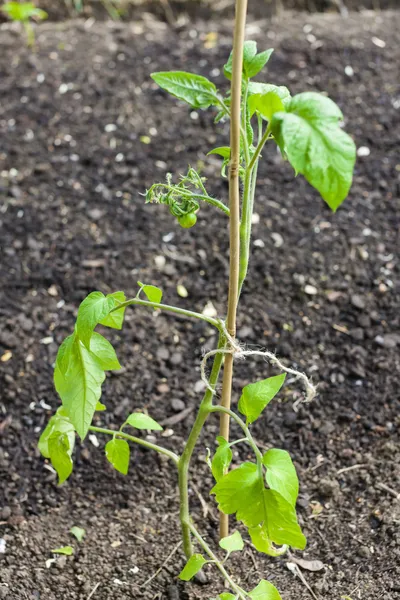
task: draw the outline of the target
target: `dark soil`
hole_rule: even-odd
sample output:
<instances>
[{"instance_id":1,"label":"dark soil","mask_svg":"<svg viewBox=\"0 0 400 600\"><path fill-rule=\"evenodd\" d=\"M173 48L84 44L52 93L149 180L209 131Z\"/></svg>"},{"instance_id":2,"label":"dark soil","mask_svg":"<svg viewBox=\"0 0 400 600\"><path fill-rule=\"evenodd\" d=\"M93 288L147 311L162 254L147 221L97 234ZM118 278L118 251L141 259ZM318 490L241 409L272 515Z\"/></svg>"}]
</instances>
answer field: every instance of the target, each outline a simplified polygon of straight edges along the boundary
<instances>
[{"instance_id":1,"label":"dark soil","mask_svg":"<svg viewBox=\"0 0 400 600\"><path fill-rule=\"evenodd\" d=\"M176 474L167 460L133 447L130 472L125 478L106 464L101 436L77 446L74 475L61 488L36 449L38 435L59 403L52 385L52 368L58 345L72 328L78 304L91 290L136 292L136 280L160 284L168 302L201 311L209 300L221 312L225 311L228 246L225 220L203 207L195 230L180 230L165 209L144 205L140 193L169 170L183 173L188 163L202 165L212 193L226 198L227 186L218 182L218 163L205 156L209 149L226 141L227 125L214 129L213 114L188 110L157 90L148 77L153 70L186 69L212 76L224 86L219 70L231 48L231 22L188 24L174 31L150 17L132 24L44 24L38 28L36 53L29 53L11 26L2 25L0 67L0 204L1 274L0 331L1 529L6 551L0 555L0 598L31 600L165 598L170 600L207 599L222 590L218 576L209 570L209 585L182 584L175 578L183 563L180 549L152 581L142 588L179 542ZM294 93L306 89L325 91L345 110L347 128L363 151L357 163L353 189L343 208L334 216L301 177L296 178L273 148L266 152L260 171L256 211L261 220L254 227L254 251L239 318L238 338L251 345L269 346L286 361L311 374L319 386L319 398L294 412L292 399L300 394L296 385L288 385L281 401L273 403L254 429L259 443L289 449L296 463L300 478L299 517L308 539L307 551L297 556L324 562L323 571L301 571L318 599L337 600L344 595L363 600L399 599L400 484L398 435L399 419L399 265L397 252L400 220L399 103L400 15L396 13L368 14L349 17L286 15L282 22L250 22L248 34L263 46L276 46L268 77L273 83L288 83ZM124 369L107 377L103 398L109 410L95 418L96 422L114 427L133 409L147 409L153 417L166 423L165 444L180 452L200 398L199 362L203 347L216 344L212 331L201 324L137 309L128 312L123 332L110 333ZM259 556L248 547L243 557L232 560L232 573L248 589L264 576L276 584L285 600L311 599L306 586L287 569L286 560ZM217 516L204 450L212 446L218 424L211 419L193 462L191 500L196 522L212 543L216 536ZM244 384L272 373L264 362L249 360L236 366L235 397ZM45 567L53 548L70 543L76 552ZM68 532L74 524L85 528L88 534L80 545ZM183 407L194 411L172 426L170 419ZM186 300L177 295L178 283L189 291Z\"/></svg>"}]
</instances>

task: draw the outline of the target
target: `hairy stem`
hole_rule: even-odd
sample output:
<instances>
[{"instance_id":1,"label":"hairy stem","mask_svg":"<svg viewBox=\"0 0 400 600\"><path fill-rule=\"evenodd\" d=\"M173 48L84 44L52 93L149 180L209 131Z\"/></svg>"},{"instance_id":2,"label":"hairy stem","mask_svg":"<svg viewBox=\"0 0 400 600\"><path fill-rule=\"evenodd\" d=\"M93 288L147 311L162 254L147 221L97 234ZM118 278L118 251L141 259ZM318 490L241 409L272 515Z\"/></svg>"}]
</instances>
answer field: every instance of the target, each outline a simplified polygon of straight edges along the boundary
<instances>
[{"instance_id":1,"label":"hairy stem","mask_svg":"<svg viewBox=\"0 0 400 600\"><path fill-rule=\"evenodd\" d=\"M236 314L238 298L240 247L240 237L239 233L240 221L240 199L239 178L241 123L241 97L243 54L245 28L247 8L247 0L236 0L235 15L235 26L233 44L231 90L231 109L230 142L231 153L229 169L229 196L230 218L230 261L227 320L227 330L231 336L235 336L236 330ZM221 404L228 409L230 409L233 371L233 354L227 354L224 368ZM229 438L229 414L222 414L220 422L220 433L228 442ZM227 537L229 530L229 523L227 515L220 514L220 537Z\"/></svg>"},{"instance_id":2,"label":"hairy stem","mask_svg":"<svg viewBox=\"0 0 400 600\"><path fill-rule=\"evenodd\" d=\"M178 466L180 458L177 454L165 448L152 443L145 440L125 433L121 431L116 431L104 428L94 426L90 426L89 431L100 433L126 439L127 440L140 445L144 447L165 455L169 458Z\"/></svg>"},{"instance_id":3,"label":"hairy stem","mask_svg":"<svg viewBox=\"0 0 400 600\"><path fill-rule=\"evenodd\" d=\"M252 170L256 162L259 158L263 148L265 144L269 138L271 131L270 123L258 144L250 162L248 167L250 171L251 170Z\"/></svg>"},{"instance_id":4,"label":"hairy stem","mask_svg":"<svg viewBox=\"0 0 400 600\"><path fill-rule=\"evenodd\" d=\"M214 563L237 596L242 600L246 600L246 595L243 591L232 579L224 567L222 563L216 556L201 535L192 523L190 523L189 528L191 532L207 555L211 558L212 562Z\"/></svg>"},{"instance_id":5,"label":"hairy stem","mask_svg":"<svg viewBox=\"0 0 400 600\"><path fill-rule=\"evenodd\" d=\"M180 517L183 540L183 546L186 557L189 558L193 553L190 532L190 517L188 487L188 478L190 462L195 446L200 435L205 422L212 409L212 400L213 394L211 390L207 390L204 395L195 421L193 425L182 454L179 460L178 468L180 503ZM215 354L215 356L209 380L211 387L215 388L219 375L223 359L223 353ZM225 345L225 336L220 334L218 342L218 349L222 349Z\"/></svg>"},{"instance_id":6,"label":"hairy stem","mask_svg":"<svg viewBox=\"0 0 400 600\"><path fill-rule=\"evenodd\" d=\"M111 313L115 311L132 305L136 305L141 306L159 309L168 312L172 312L179 315L190 318L195 318L206 322L220 330L221 326L218 320L196 312L187 310L181 308L163 304L155 303L148 301L142 300L138 298L133 298L121 303L110 311Z\"/></svg>"}]
</instances>

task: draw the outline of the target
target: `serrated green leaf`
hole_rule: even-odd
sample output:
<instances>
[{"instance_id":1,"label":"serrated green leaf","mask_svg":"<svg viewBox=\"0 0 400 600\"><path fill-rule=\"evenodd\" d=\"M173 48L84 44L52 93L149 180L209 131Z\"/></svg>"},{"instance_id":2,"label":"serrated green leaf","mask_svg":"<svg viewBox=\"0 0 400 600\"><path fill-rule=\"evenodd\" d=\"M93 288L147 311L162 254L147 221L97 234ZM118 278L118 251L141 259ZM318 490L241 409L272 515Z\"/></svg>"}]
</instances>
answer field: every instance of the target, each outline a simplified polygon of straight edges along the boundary
<instances>
[{"instance_id":1,"label":"serrated green leaf","mask_svg":"<svg viewBox=\"0 0 400 600\"><path fill-rule=\"evenodd\" d=\"M101 386L104 380L105 375L95 356L87 349L79 339L76 339L72 347L67 374L63 375L56 364L54 375L54 381L56 389L68 414L70 420L79 436L84 439L90 426L97 403L101 396Z\"/></svg>"},{"instance_id":2,"label":"serrated green leaf","mask_svg":"<svg viewBox=\"0 0 400 600\"><path fill-rule=\"evenodd\" d=\"M126 307L122 307L124 308L113 310L108 314L105 318L101 320L99 324L112 328L119 330L122 329L124 318L125 311ZM124 291L119 291L109 294L105 297L114 299L116 306L126 301L126 297Z\"/></svg>"},{"instance_id":3,"label":"serrated green leaf","mask_svg":"<svg viewBox=\"0 0 400 600\"><path fill-rule=\"evenodd\" d=\"M268 62L274 50L271 48L260 53L253 57L250 61L246 61L245 66L244 64L245 69L245 73L248 78L252 78L258 74Z\"/></svg>"},{"instance_id":4,"label":"serrated green leaf","mask_svg":"<svg viewBox=\"0 0 400 600\"><path fill-rule=\"evenodd\" d=\"M282 600L280 595L278 591L273 584L265 580L261 580L259 584L252 591L247 594L253 600Z\"/></svg>"},{"instance_id":5,"label":"serrated green leaf","mask_svg":"<svg viewBox=\"0 0 400 600\"><path fill-rule=\"evenodd\" d=\"M105 452L107 460L112 464L115 469L125 475L128 473L130 454L130 448L128 443L122 439L114 438L108 442L105 447Z\"/></svg>"},{"instance_id":6,"label":"serrated green leaf","mask_svg":"<svg viewBox=\"0 0 400 600\"><path fill-rule=\"evenodd\" d=\"M207 155L218 155L224 158L225 159L229 159L230 157L230 149L229 145L224 147L217 147L208 152Z\"/></svg>"},{"instance_id":7,"label":"serrated green leaf","mask_svg":"<svg viewBox=\"0 0 400 600\"><path fill-rule=\"evenodd\" d=\"M53 549L51 551L52 553L65 555L70 556L74 553L74 548L70 546L64 546L59 548Z\"/></svg>"},{"instance_id":8,"label":"serrated green leaf","mask_svg":"<svg viewBox=\"0 0 400 600\"><path fill-rule=\"evenodd\" d=\"M353 171L356 157L356 148L352 138L340 128L339 123L343 117L339 107L331 100L323 95L312 92L306 92L293 97L287 106L285 113L275 113L271 122L273 135L281 150L297 173L301 173L313 187L317 189L325 201L334 212L346 197L351 187Z\"/></svg>"},{"instance_id":9,"label":"serrated green leaf","mask_svg":"<svg viewBox=\"0 0 400 600\"><path fill-rule=\"evenodd\" d=\"M214 455L211 463L211 467L212 473L217 483L221 479L226 471L227 471L232 460L232 452L227 441L222 437L218 436L217 440L219 445Z\"/></svg>"},{"instance_id":10,"label":"serrated green leaf","mask_svg":"<svg viewBox=\"0 0 400 600\"><path fill-rule=\"evenodd\" d=\"M245 416L248 424L252 423L257 419L268 404L277 394L284 383L286 375L282 374L277 376L271 377L248 385L243 388L241 397L239 401L238 408L239 412Z\"/></svg>"},{"instance_id":11,"label":"serrated green leaf","mask_svg":"<svg viewBox=\"0 0 400 600\"><path fill-rule=\"evenodd\" d=\"M107 297L101 292L95 291L88 295L79 306L76 324L76 332L80 339L88 350L90 350L90 340L95 327L107 317L116 304L115 300L112 296Z\"/></svg>"},{"instance_id":12,"label":"serrated green leaf","mask_svg":"<svg viewBox=\"0 0 400 600\"><path fill-rule=\"evenodd\" d=\"M281 99L283 104L286 108L291 99L291 94L287 87L283 86L277 86L273 84L264 83L258 82L250 82L248 87L249 101L252 95L265 95L269 93L274 93Z\"/></svg>"},{"instance_id":13,"label":"serrated green leaf","mask_svg":"<svg viewBox=\"0 0 400 600\"><path fill-rule=\"evenodd\" d=\"M218 104L217 90L215 85L206 78L202 76L181 71L172 71L170 72L159 72L150 74L152 78L160 87L179 99L184 101L194 108L200 108L205 109L214 104Z\"/></svg>"},{"instance_id":14,"label":"serrated green leaf","mask_svg":"<svg viewBox=\"0 0 400 600\"><path fill-rule=\"evenodd\" d=\"M90 340L90 350L92 355L94 355L101 368L104 370L119 370L121 367L113 347L109 341L97 332L93 332L92 336Z\"/></svg>"},{"instance_id":15,"label":"serrated green leaf","mask_svg":"<svg viewBox=\"0 0 400 600\"><path fill-rule=\"evenodd\" d=\"M58 484L59 485L66 481L72 472L73 468L73 464L71 456L72 450L70 446L69 437L67 433L62 433L58 431L53 432L47 440L48 446L48 451L51 462L59 477Z\"/></svg>"},{"instance_id":16,"label":"serrated green leaf","mask_svg":"<svg viewBox=\"0 0 400 600\"><path fill-rule=\"evenodd\" d=\"M70 533L80 542L82 542L83 539L86 534L86 533L85 529L78 526L74 526L70 529Z\"/></svg>"},{"instance_id":17,"label":"serrated green leaf","mask_svg":"<svg viewBox=\"0 0 400 600\"><path fill-rule=\"evenodd\" d=\"M274 113L279 112L285 111L284 105L280 97L274 92L269 92L265 94L255 94L250 96L248 104L251 117L256 112L260 114L263 118L269 121L271 120Z\"/></svg>"},{"instance_id":18,"label":"serrated green leaf","mask_svg":"<svg viewBox=\"0 0 400 600\"><path fill-rule=\"evenodd\" d=\"M183 569L179 575L179 578L184 581L188 581L194 577L201 569L207 561L201 554L193 554L189 559Z\"/></svg>"},{"instance_id":19,"label":"serrated green leaf","mask_svg":"<svg viewBox=\"0 0 400 600\"><path fill-rule=\"evenodd\" d=\"M126 423L137 429L152 430L162 431L163 429L161 425L160 425L153 419L149 416L143 413L136 412L129 415L127 419L126 418Z\"/></svg>"},{"instance_id":20,"label":"serrated green leaf","mask_svg":"<svg viewBox=\"0 0 400 600\"><path fill-rule=\"evenodd\" d=\"M276 548L272 543L268 536L267 526L265 524L261 524L257 526L249 529L249 534L251 538L253 544L258 551L266 554L270 556L277 557L283 555L287 550L288 546L286 544L280 548Z\"/></svg>"},{"instance_id":21,"label":"serrated green leaf","mask_svg":"<svg viewBox=\"0 0 400 600\"><path fill-rule=\"evenodd\" d=\"M239 531L236 531L232 534L224 538L219 541L219 546L223 549L230 553L236 551L240 551L244 548L244 543L241 535Z\"/></svg>"},{"instance_id":22,"label":"serrated green leaf","mask_svg":"<svg viewBox=\"0 0 400 600\"><path fill-rule=\"evenodd\" d=\"M257 45L255 41L247 41L244 43L243 54L243 75L248 79L258 74L268 61L274 49L269 49L261 53L257 54ZM233 53L231 52L227 62L224 66L224 75L230 80L232 76L232 71Z\"/></svg>"},{"instance_id":23,"label":"serrated green leaf","mask_svg":"<svg viewBox=\"0 0 400 600\"><path fill-rule=\"evenodd\" d=\"M138 285L141 287L141 291L145 294L148 300L153 303L157 303L157 304L161 303L163 293L161 289L157 287L152 285L148 285L138 281Z\"/></svg>"},{"instance_id":24,"label":"serrated green leaf","mask_svg":"<svg viewBox=\"0 0 400 600\"><path fill-rule=\"evenodd\" d=\"M298 524L294 507L276 491L265 488L263 478L256 463L245 462L238 468L225 475L212 489L210 493L215 494L220 510L226 514L236 514L236 518L241 521L249 528L254 528L258 525L264 524L266 534L273 543L280 545L287 544L300 549L305 548L306 540Z\"/></svg>"},{"instance_id":25,"label":"serrated green leaf","mask_svg":"<svg viewBox=\"0 0 400 600\"><path fill-rule=\"evenodd\" d=\"M295 507L299 489L298 477L294 465L288 452L280 449L270 449L263 456L263 463L266 468L267 466L266 480L270 488L278 492L291 504Z\"/></svg>"}]
</instances>

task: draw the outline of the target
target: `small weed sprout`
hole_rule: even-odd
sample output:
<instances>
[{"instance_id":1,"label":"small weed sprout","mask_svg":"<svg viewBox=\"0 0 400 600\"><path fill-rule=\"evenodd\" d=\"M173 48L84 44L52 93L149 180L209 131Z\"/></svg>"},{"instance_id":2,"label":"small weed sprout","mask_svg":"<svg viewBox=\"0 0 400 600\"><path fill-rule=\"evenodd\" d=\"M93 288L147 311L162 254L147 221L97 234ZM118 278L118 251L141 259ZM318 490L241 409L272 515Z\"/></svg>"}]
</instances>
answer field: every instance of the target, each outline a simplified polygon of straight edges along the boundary
<instances>
[{"instance_id":1,"label":"small weed sprout","mask_svg":"<svg viewBox=\"0 0 400 600\"><path fill-rule=\"evenodd\" d=\"M258 551L274 557L284 554L288 547L305 549L306 539L299 526L295 509L299 486L295 468L288 452L276 447L262 453L252 436L251 427L282 388L287 372L299 379L305 387L307 400L311 400L316 391L305 375L285 366L271 352L246 350L235 338L236 312L241 291L246 278L250 251L251 229L258 165L266 144L277 144L283 156L319 193L332 210L336 211L347 195L351 185L356 153L354 142L341 128L342 114L337 105L323 94L307 92L292 96L286 87L255 80L272 56L272 48L258 53L256 42L244 40L246 0L237 0L233 50L224 67L224 74L231 83L230 92L224 94L210 81L202 76L181 71L152 73L152 77L159 87L196 109L216 109L216 121L230 119L231 137L229 146L212 149L210 153L222 157L222 175L229 177L229 206L208 194L204 178L191 167L176 183L169 174L164 183L156 183L146 192L146 201L167 206L171 214L184 227L193 227L203 202L213 206L222 217L230 220L230 270L227 314L217 318L162 303L162 291L156 286L139 282L137 296L128 300L122 290L106 295L99 291L91 292L79 306L74 332L64 340L58 351L54 373L54 383L62 403L40 437L39 448L43 456L51 461L61 484L70 476L74 465L72 458L76 435L83 440L90 431L110 437L105 447L106 458L120 473L127 474L129 466L130 442L163 454L171 460L178 472L182 537L187 562L179 577L185 581L190 580L206 564L214 564L225 580L231 591L219 593L218 600L256 599L261 600L280 600L280 594L270 582L262 579L252 591L246 591L236 583L225 567L230 553L242 551L244 542L238 530L228 535L227 516L234 514ZM180 455L140 436L141 431L161 431L162 427L148 415L138 412L131 413L117 430L92 425L95 412L106 410L100 400L106 371L120 369L120 364L113 347L107 339L94 330L97 325L118 329L122 328L126 308L140 306L203 321L214 327L219 336L217 348L204 357L201 367L206 389L191 430ZM219 552L210 547L190 517L188 487L189 463L206 420L213 415L220 415L221 425L214 454L208 461L215 483L211 491L217 501L221 516ZM243 388L236 413L230 409L233 364L236 357L266 357L281 373L249 384ZM231 471L232 445L247 444L254 456ZM242 433L241 439L229 441L229 419L236 421ZM217 401L216 388L223 365L221 402Z\"/></svg>"},{"instance_id":2,"label":"small weed sprout","mask_svg":"<svg viewBox=\"0 0 400 600\"><path fill-rule=\"evenodd\" d=\"M29 2L24 3L14 2L8 2L1 7L1 9L12 21L21 22L25 30L28 47L33 47L35 44L35 34L31 22L33 20L41 21L47 19L48 15L46 11L36 7L33 3Z\"/></svg>"}]
</instances>

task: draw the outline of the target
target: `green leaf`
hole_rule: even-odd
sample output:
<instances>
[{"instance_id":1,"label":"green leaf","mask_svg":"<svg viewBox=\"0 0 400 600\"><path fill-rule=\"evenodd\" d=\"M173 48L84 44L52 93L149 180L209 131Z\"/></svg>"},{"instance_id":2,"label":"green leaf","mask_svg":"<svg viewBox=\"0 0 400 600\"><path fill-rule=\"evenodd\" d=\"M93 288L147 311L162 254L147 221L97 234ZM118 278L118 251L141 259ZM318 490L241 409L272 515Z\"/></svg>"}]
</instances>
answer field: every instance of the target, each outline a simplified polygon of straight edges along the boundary
<instances>
[{"instance_id":1,"label":"green leaf","mask_svg":"<svg viewBox=\"0 0 400 600\"><path fill-rule=\"evenodd\" d=\"M116 470L120 472L125 475L128 473L129 464L130 452L129 444L123 439L114 438L106 444L105 449L106 457Z\"/></svg>"},{"instance_id":2,"label":"green leaf","mask_svg":"<svg viewBox=\"0 0 400 600\"><path fill-rule=\"evenodd\" d=\"M250 82L248 91L249 93L249 100L252 95L265 95L269 93L274 93L281 99L283 104L286 108L291 99L291 94L287 87L283 86L277 86L272 84L257 82Z\"/></svg>"},{"instance_id":3,"label":"green leaf","mask_svg":"<svg viewBox=\"0 0 400 600\"><path fill-rule=\"evenodd\" d=\"M59 548L53 549L51 551L52 553L65 555L70 556L74 553L74 548L70 546L64 546Z\"/></svg>"},{"instance_id":4,"label":"green leaf","mask_svg":"<svg viewBox=\"0 0 400 600\"><path fill-rule=\"evenodd\" d=\"M245 66L245 72L248 78L252 78L258 74L268 62L274 50L274 49L270 48L260 53L253 57L250 61L246 61Z\"/></svg>"},{"instance_id":5,"label":"green leaf","mask_svg":"<svg viewBox=\"0 0 400 600\"><path fill-rule=\"evenodd\" d=\"M151 77L160 87L179 99L184 101L194 108L200 108L205 109L214 104L219 104L216 86L205 77L198 75L181 71L173 71L169 72L162 72L152 73Z\"/></svg>"},{"instance_id":6,"label":"green leaf","mask_svg":"<svg viewBox=\"0 0 400 600\"><path fill-rule=\"evenodd\" d=\"M78 526L74 526L70 529L70 533L80 542L82 542L83 539L86 534L86 530Z\"/></svg>"},{"instance_id":7,"label":"green leaf","mask_svg":"<svg viewBox=\"0 0 400 600\"><path fill-rule=\"evenodd\" d=\"M114 310L108 314L105 318L100 321L101 325L120 330L122 327L124 319L124 315L126 307L122 307L124 308ZM126 301L126 297L124 291L118 291L111 294L108 294L107 297L115 300L115 307Z\"/></svg>"},{"instance_id":8,"label":"green leaf","mask_svg":"<svg viewBox=\"0 0 400 600\"><path fill-rule=\"evenodd\" d=\"M244 548L244 543L241 535L239 531L236 531L232 534L224 538L219 541L219 546L223 549L230 553L236 551L240 551Z\"/></svg>"},{"instance_id":9,"label":"green leaf","mask_svg":"<svg viewBox=\"0 0 400 600\"><path fill-rule=\"evenodd\" d=\"M269 121L271 120L274 113L279 112L285 111L285 108L281 98L274 92L269 92L265 94L255 94L250 96L248 104L250 112L250 116L257 112L265 119Z\"/></svg>"},{"instance_id":10,"label":"green leaf","mask_svg":"<svg viewBox=\"0 0 400 600\"><path fill-rule=\"evenodd\" d=\"M249 462L245 462L240 465L240 467L231 471L222 477L218 483L212 488L211 493L216 495L216 499L219 505L219 509L226 514L232 514L236 513L236 518L244 523L247 527L254 527L264 520L265 515L263 494L264 488L263 482L260 478L257 465Z\"/></svg>"},{"instance_id":11,"label":"green leaf","mask_svg":"<svg viewBox=\"0 0 400 600\"><path fill-rule=\"evenodd\" d=\"M218 436L217 439L219 446L216 451L212 460L211 467L212 473L217 483L223 476L226 471L227 471L232 460L232 452L227 441L221 436Z\"/></svg>"},{"instance_id":12,"label":"green leaf","mask_svg":"<svg viewBox=\"0 0 400 600\"><path fill-rule=\"evenodd\" d=\"M298 480L296 470L288 452L280 449L272 449L263 454L263 463L266 468L267 466L266 480L270 488L278 492L291 504L295 507L299 489Z\"/></svg>"},{"instance_id":13,"label":"green leaf","mask_svg":"<svg viewBox=\"0 0 400 600\"><path fill-rule=\"evenodd\" d=\"M244 43L243 56L243 75L248 79L258 74L268 61L273 51L273 48L257 54L257 43L254 41L247 41ZM227 62L224 66L224 75L230 80L232 76L232 72L233 52L231 52Z\"/></svg>"},{"instance_id":14,"label":"green leaf","mask_svg":"<svg viewBox=\"0 0 400 600\"><path fill-rule=\"evenodd\" d=\"M249 384L243 388L241 397L239 401L238 408L239 412L245 416L248 424L252 423L257 419L268 404L277 394L284 383L286 375L282 374L250 384Z\"/></svg>"},{"instance_id":15,"label":"green leaf","mask_svg":"<svg viewBox=\"0 0 400 600\"><path fill-rule=\"evenodd\" d=\"M80 339L88 350L90 349L90 340L95 327L108 316L110 312L115 305L115 299L112 297L107 297L101 292L94 291L88 295L79 306L76 324L76 332Z\"/></svg>"},{"instance_id":16,"label":"green leaf","mask_svg":"<svg viewBox=\"0 0 400 600\"><path fill-rule=\"evenodd\" d=\"M66 481L72 472L73 468L73 462L71 458L72 449L70 445L69 437L67 433L61 433L57 431L52 433L48 439L48 451L51 462L59 477L58 484L59 485Z\"/></svg>"},{"instance_id":17,"label":"green leaf","mask_svg":"<svg viewBox=\"0 0 400 600\"><path fill-rule=\"evenodd\" d=\"M141 291L143 291L149 301L153 303L157 303L157 304L161 303L162 297L163 294L161 289L157 287L152 285L148 285L138 281L138 285L141 287Z\"/></svg>"},{"instance_id":18,"label":"green leaf","mask_svg":"<svg viewBox=\"0 0 400 600\"><path fill-rule=\"evenodd\" d=\"M179 578L184 581L188 581L194 577L201 569L207 562L201 554L193 554L189 559L183 569L179 575Z\"/></svg>"},{"instance_id":19,"label":"green leaf","mask_svg":"<svg viewBox=\"0 0 400 600\"><path fill-rule=\"evenodd\" d=\"M54 374L54 381L56 389L68 414L70 421L74 426L79 436L84 439L92 420L98 402L101 396L101 386L104 380L105 376L104 372L94 354L88 351L80 340L76 339L71 349L69 365L67 373L64 376L56 363Z\"/></svg>"},{"instance_id":20,"label":"green leaf","mask_svg":"<svg viewBox=\"0 0 400 600\"><path fill-rule=\"evenodd\" d=\"M57 410L56 414L51 417L45 429L41 435L38 444L38 449L45 458L50 458L50 454L48 446L48 441L51 435L58 433L59 434L67 434L70 448L72 453L75 441L75 432L74 427L67 416L63 412L63 408L61 407Z\"/></svg>"},{"instance_id":21,"label":"green leaf","mask_svg":"<svg viewBox=\"0 0 400 600\"><path fill-rule=\"evenodd\" d=\"M351 187L353 171L356 157L356 148L352 138L340 128L339 123L343 118L342 114L338 106L331 100L323 95L312 92L306 92L293 97L287 107L285 113L275 113L271 122L273 135L281 150L297 173L301 173L313 187L317 189L323 198L333 211L337 209L346 197Z\"/></svg>"},{"instance_id":22,"label":"green leaf","mask_svg":"<svg viewBox=\"0 0 400 600\"><path fill-rule=\"evenodd\" d=\"M287 550L288 546L286 544L280 548L276 548L271 541L268 536L267 527L263 524L261 524L248 530L253 544L258 551L273 557L277 557L283 555Z\"/></svg>"},{"instance_id":23,"label":"green leaf","mask_svg":"<svg viewBox=\"0 0 400 600\"><path fill-rule=\"evenodd\" d=\"M229 160L230 156L230 149L229 145L224 147L218 147L213 149L206 154L209 155L215 155L213 154L219 155L225 159Z\"/></svg>"},{"instance_id":24,"label":"green leaf","mask_svg":"<svg viewBox=\"0 0 400 600\"><path fill-rule=\"evenodd\" d=\"M265 580L261 580L259 584L252 591L247 594L253 600L282 600L280 595L278 591L273 584Z\"/></svg>"},{"instance_id":25,"label":"green leaf","mask_svg":"<svg viewBox=\"0 0 400 600\"><path fill-rule=\"evenodd\" d=\"M119 370L121 366L118 360L114 349L110 342L105 338L97 332L93 332L92 336L90 340L90 351L95 357L100 366L104 370Z\"/></svg>"},{"instance_id":26,"label":"green leaf","mask_svg":"<svg viewBox=\"0 0 400 600\"><path fill-rule=\"evenodd\" d=\"M98 401L95 408L95 411L104 411L106 410L106 406L102 403Z\"/></svg>"},{"instance_id":27,"label":"green leaf","mask_svg":"<svg viewBox=\"0 0 400 600\"><path fill-rule=\"evenodd\" d=\"M273 489L264 490L265 514L266 518L264 523L269 539L276 544L281 545L285 544L303 550L306 545L306 539L302 532L298 523L295 508L282 496Z\"/></svg>"},{"instance_id":28,"label":"green leaf","mask_svg":"<svg viewBox=\"0 0 400 600\"><path fill-rule=\"evenodd\" d=\"M12 20L17 21L27 21L31 18L35 18L41 20L47 19L48 15L45 11L36 7L33 3L27 2L23 3L15 2L8 2L1 7L1 10L7 14Z\"/></svg>"},{"instance_id":29,"label":"green leaf","mask_svg":"<svg viewBox=\"0 0 400 600\"><path fill-rule=\"evenodd\" d=\"M246 461L238 468L225 475L212 489L210 493L215 494L220 510L226 514L236 513L236 518L241 521L249 528L253 528L264 523L265 533L271 541L279 545L287 544L300 549L305 548L306 540L298 524L294 507L276 491L265 488L263 479L257 465Z\"/></svg>"},{"instance_id":30,"label":"green leaf","mask_svg":"<svg viewBox=\"0 0 400 600\"><path fill-rule=\"evenodd\" d=\"M236 600L236 596L230 593L225 592L218 595L217 600Z\"/></svg>"},{"instance_id":31,"label":"green leaf","mask_svg":"<svg viewBox=\"0 0 400 600\"><path fill-rule=\"evenodd\" d=\"M147 415L142 413L137 412L129 415L126 420L126 424L128 424L137 429L152 430L161 431L163 430L162 426L157 423L154 419Z\"/></svg>"},{"instance_id":32,"label":"green leaf","mask_svg":"<svg viewBox=\"0 0 400 600\"><path fill-rule=\"evenodd\" d=\"M67 372L71 355L72 348L75 340L75 334L73 334L64 339L64 340L59 348L56 359L56 364L60 370L63 375Z\"/></svg>"}]
</instances>

